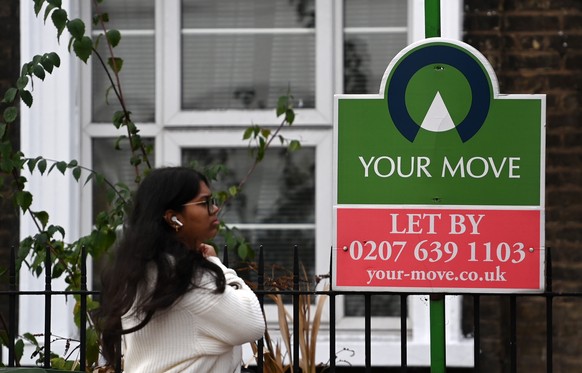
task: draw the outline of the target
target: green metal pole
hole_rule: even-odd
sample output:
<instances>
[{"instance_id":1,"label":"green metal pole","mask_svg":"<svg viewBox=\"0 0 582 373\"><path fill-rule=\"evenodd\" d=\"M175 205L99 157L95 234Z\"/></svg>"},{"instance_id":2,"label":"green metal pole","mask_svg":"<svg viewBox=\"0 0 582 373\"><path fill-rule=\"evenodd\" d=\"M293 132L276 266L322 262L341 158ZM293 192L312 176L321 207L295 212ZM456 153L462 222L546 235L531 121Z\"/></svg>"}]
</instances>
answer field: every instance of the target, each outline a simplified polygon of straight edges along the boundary
<instances>
[{"instance_id":1,"label":"green metal pole","mask_svg":"<svg viewBox=\"0 0 582 373\"><path fill-rule=\"evenodd\" d=\"M444 295L430 295L430 347L431 373L444 373L446 370L446 350L445 327L445 299ZM440 0L425 0L425 38L437 37L441 37L440 6Z\"/></svg>"},{"instance_id":2,"label":"green metal pole","mask_svg":"<svg viewBox=\"0 0 582 373\"><path fill-rule=\"evenodd\" d=\"M446 370L446 352L445 329L445 297L441 294L430 296L430 349L431 373L444 373Z\"/></svg>"},{"instance_id":3,"label":"green metal pole","mask_svg":"<svg viewBox=\"0 0 582 373\"><path fill-rule=\"evenodd\" d=\"M436 37L440 37L441 35L440 7L440 0L425 0L425 38Z\"/></svg>"}]
</instances>

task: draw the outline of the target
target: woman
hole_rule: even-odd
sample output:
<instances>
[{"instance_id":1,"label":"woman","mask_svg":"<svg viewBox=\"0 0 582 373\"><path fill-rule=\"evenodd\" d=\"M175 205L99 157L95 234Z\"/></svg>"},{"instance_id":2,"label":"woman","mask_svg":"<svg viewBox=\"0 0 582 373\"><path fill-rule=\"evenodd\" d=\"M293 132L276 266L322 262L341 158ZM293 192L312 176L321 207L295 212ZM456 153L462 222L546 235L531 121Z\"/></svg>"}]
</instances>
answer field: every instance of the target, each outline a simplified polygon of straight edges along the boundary
<instances>
[{"instance_id":1,"label":"woman","mask_svg":"<svg viewBox=\"0 0 582 373\"><path fill-rule=\"evenodd\" d=\"M123 233L114 265L104 279L101 307L97 312L97 324L100 331L104 357L112 366L119 349L116 343L123 334L122 349L125 372L239 372L241 365L241 345L261 338L265 327L263 315L255 294L233 270L225 267L217 257L213 247L203 243L215 236L219 227L217 215L219 208L215 205L206 177L189 168L173 167L154 170L143 180L134 198L134 208Z\"/></svg>"}]
</instances>

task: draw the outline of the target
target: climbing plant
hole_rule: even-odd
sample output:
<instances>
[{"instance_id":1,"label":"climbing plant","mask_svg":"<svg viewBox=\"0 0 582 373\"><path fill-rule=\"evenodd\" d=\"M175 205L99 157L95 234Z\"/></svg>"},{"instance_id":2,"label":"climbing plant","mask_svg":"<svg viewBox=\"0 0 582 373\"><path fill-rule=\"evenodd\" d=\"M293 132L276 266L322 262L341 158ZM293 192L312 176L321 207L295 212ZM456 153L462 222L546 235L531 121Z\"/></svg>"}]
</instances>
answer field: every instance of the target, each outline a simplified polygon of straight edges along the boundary
<instances>
[{"instance_id":1,"label":"climbing plant","mask_svg":"<svg viewBox=\"0 0 582 373\"><path fill-rule=\"evenodd\" d=\"M153 166L150 157L153 147L144 141L127 105L119 73L125 69L132 69L115 52L123 36L118 30L108 28L109 14L100 10L101 0L92 0L93 15L92 27L100 31L98 37L91 37L84 21L78 18L72 18L60 0L34 0L34 14L44 22L52 24L56 30L55 36L60 42L68 37L68 51L85 64L91 59L102 68L109 82L109 89L102 93L108 96L108 100L115 99L121 109L112 115L111 124L125 133L116 140L116 147L127 146L132 153L127 161L133 167L136 184L131 186L109 180L101 174L75 160L61 160L49 159L42 156L31 158L15 147L10 138L11 131L15 131L21 102L29 108L43 97L34 97L34 86L49 78L53 71L61 66L61 58L55 51L34 56L31 61L24 63L14 86L7 89L1 97L0 140L0 185L7 186L10 192L2 196L13 201L23 213L24 218L32 219L37 231L21 241L17 255L19 268L25 266L36 276L42 275L47 252L52 259L51 272L53 278L63 278L67 286L66 290L79 290L81 285L81 248L85 249L90 257L98 259L109 251L115 242L119 230L123 223L134 189ZM91 182L108 189L109 200L106 209L98 211L91 232L69 242L64 228L51 220L48 212L33 209L34 196L29 190L29 180L25 177L26 172L44 175L58 172L66 177L70 176L83 185ZM292 124L295 118L292 95L288 94L279 98L276 110L277 117L282 118L279 126L274 129L253 125L244 130L242 138L248 143L253 163L243 180L215 194L222 203L237 196L256 167L264 158L270 145L276 140L292 151L300 147L300 142L282 137L281 129ZM244 258L253 255L250 247L236 231L223 224L220 233L230 245L236 248L238 255ZM98 362L99 350L97 334L89 318L87 333L87 368L92 370ZM16 341L17 361L21 359L25 340L36 349L35 355L41 362L44 358L44 350L31 333L25 333ZM61 356L53 355L51 361L53 368L69 369L76 364L71 352L67 351ZM218 165L206 170L210 179L215 179L224 168ZM79 327L79 299L75 296L74 319ZM89 298L87 306L89 312L99 306L97 302ZM7 334L0 334L0 344L8 345ZM98 52L100 43L105 43L106 56Z\"/></svg>"}]
</instances>

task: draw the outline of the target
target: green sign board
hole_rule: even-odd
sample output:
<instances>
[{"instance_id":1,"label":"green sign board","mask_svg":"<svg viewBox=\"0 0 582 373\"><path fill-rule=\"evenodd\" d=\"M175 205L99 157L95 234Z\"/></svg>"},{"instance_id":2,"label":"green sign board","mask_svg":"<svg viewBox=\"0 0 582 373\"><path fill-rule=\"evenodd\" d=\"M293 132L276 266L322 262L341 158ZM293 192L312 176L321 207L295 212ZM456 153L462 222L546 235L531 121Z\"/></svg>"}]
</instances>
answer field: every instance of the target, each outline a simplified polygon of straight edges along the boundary
<instances>
[{"instance_id":1,"label":"green sign board","mask_svg":"<svg viewBox=\"0 0 582 373\"><path fill-rule=\"evenodd\" d=\"M470 46L458 41L441 38L431 38L410 45L398 54L389 65L383 78L378 95L337 95L335 103L335 201L334 218L336 286L350 288L366 287L416 289L416 284L406 280L408 275L431 280L417 284L421 290L476 289L492 288L496 291L538 291L543 288L545 102L545 95L500 95L496 77L486 58ZM398 271L400 280L377 282L391 274L383 271L387 268ZM415 267L434 268L434 273L413 273ZM468 265L475 267L462 275L460 270ZM515 230L507 228L512 222L521 224ZM530 273L528 279L518 278L523 271ZM487 283L486 278L498 278L497 284ZM357 273L358 261L362 262L362 269ZM461 276L475 280L461 282ZM348 278L361 278L351 283ZM369 266L376 258L375 267Z\"/></svg>"}]
</instances>

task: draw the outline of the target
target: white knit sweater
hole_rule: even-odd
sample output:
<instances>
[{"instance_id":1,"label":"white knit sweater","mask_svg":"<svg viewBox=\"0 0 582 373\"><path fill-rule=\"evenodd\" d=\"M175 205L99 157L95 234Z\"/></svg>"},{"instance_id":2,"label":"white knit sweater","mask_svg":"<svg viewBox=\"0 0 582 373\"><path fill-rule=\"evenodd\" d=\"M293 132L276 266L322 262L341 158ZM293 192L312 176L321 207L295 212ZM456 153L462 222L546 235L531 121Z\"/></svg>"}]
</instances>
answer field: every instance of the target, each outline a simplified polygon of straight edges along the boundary
<instances>
[{"instance_id":1,"label":"white knit sweater","mask_svg":"<svg viewBox=\"0 0 582 373\"><path fill-rule=\"evenodd\" d=\"M225 373L240 372L242 352L242 344L260 339L264 333L265 323L258 300L253 291L237 276L235 271L226 267L215 257L207 258L222 268L225 276L227 285L223 294L212 293L215 288L213 277L206 273L200 283L203 288L197 288L184 295L178 302L165 311L155 315L145 327L133 333L124 336L124 370L128 373L145 373L168 372ZM122 318L123 329L134 326L139 321L134 317L127 315Z\"/></svg>"}]
</instances>

